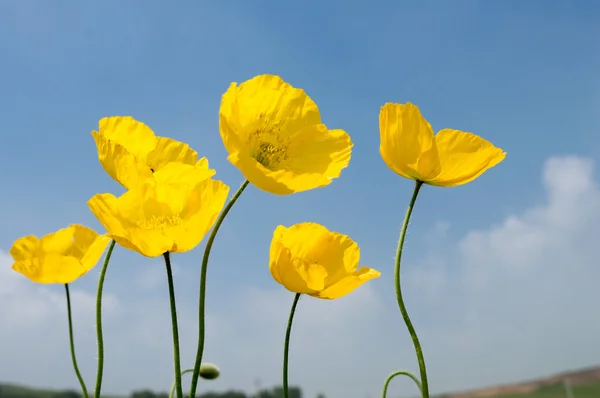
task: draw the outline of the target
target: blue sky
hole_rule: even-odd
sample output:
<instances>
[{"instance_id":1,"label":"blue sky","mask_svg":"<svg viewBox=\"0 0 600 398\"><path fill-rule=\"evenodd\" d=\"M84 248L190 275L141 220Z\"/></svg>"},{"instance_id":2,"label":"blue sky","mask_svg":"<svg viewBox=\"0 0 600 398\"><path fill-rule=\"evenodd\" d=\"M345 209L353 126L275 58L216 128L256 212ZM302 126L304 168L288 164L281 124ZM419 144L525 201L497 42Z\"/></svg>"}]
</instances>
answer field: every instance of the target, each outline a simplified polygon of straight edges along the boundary
<instances>
[{"instance_id":1,"label":"blue sky","mask_svg":"<svg viewBox=\"0 0 600 398\"><path fill-rule=\"evenodd\" d=\"M385 316L343 329L352 345L372 335L396 346L395 357L378 357L389 349L360 352L366 362L382 363L362 378L343 379L347 369L332 361L327 381L309 360L292 363L292 377L311 394L324 390L328 397L375 396L385 375L400 365L415 369L412 348L395 309L392 281L393 256L400 223L413 185L387 169L379 154L378 113L384 102L413 102L437 130L448 127L478 133L509 153L505 161L471 184L455 189L424 188L410 230L404 266L408 307L429 346L436 346L435 331L462 325L456 339L476 333L465 303L473 299L449 280L467 280L465 248L475 230L493 239L517 217L547 231L535 210L552 208L555 177L565 184L583 175L594 193L597 181L587 167L600 157L600 5L594 2L520 1L400 2L271 2L179 2L176 6L157 1L84 3L44 1L0 2L0 99L2 140L0 176L6 189L0 199L0 250L7 253L13 240L26 234L44 234L76 222L102 230L85 203L96 192L122 193L120 186L101 170L91 133L103 116L130 115L148 124L156 133L186 142L208 159L220 178L235 190L244 178L229 162L218 131L219 98L232 81L241 82L261 73L277 74L296 87L304 88L319 106L326 125L347 130L355 143L351 165L329 187L285 197L273 196L254 188L247 190L228 217L218 237L211 258L208 305L214 329L207 342L218 334L218 324L245 324L259 336L272 335L277 342L283 338L283 323L262 331L271 320L259 321L272 308L274 319L284 319L292 297L275 284L268 273L268 247L274 227L312 220L351 236L362 247L362 263L380 270L383 276L341 303L308 303L329 319L336 310L355 318L352 308L369 313L371 300ZM168 311L155 317L148 307L167 304L160 259L146 259L119 248L109 270L106 291L115 302L114 328L137 333L129 321L160 330L162 349L154 356L136 345L120 361L132 375L125 379L107 369L106 390L123 393L138 387L162 388L170 383ZM452 365L442 352L432 352L432 390L460 389L526 377L600 361L600 351L575 356L559 353L545 368L532 363L507 373L500 350L491 350L489 356L463 363L464 370L480 368L485 361L498 363L498 370L475 378L458 374L448 379L443 368ZM204 387L253 389L255 377L265 385L278 383L281 346L274 346L261 371L234 365L246 348L264 343L231 333L235 342L209 348L207 355L226 369L221 380ZM187 362L194 352L195 302L202 247L174 258L182 322L189 325ZM39 380L23 374L26 364L8 369L8 359L18 356L25 345L0 346L0 374L9 380L41 385L76 386L66 355L54 376L42 374L42 359ZM93 325L86 326L88 348L81 348L83 366L91 377L94 367ZM515 333L514 347L548 327L547 318ZM76 283L84 300L95 291L96 270ZM5 313L24 311L14 290L5 289ZM62 294L61 286L39 287L14 281L39 295ZM523 282L523 294L543 295L544 286ZM62 319L54 321L61 350L66 348ZM257 302L241 315L240 304L250 302L247 295L257 298ZM506 246L490 262L505 270L498 256L513 249ZM577 231L588 237L589 215ZM259 303L283 300L284 305L259 307ZM508 311L505 304L477 312ZM331 346L324 336L325 341L305 343ZM114 339L128 339L115 331ZM540 280L533 270L529 277Z\"/></svg>"}]
</instances>

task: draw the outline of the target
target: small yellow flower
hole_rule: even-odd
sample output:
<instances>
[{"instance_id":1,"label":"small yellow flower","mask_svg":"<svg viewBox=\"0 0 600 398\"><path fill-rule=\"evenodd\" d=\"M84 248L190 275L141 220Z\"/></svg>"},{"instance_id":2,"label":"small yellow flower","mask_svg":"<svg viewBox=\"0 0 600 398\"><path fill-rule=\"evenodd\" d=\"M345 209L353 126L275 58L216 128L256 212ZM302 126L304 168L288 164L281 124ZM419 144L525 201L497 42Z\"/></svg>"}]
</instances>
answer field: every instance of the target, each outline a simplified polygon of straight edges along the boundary
<instances>
[{"instance_id":1,"label":"small yellow flower","mask_svg":"<svg viewBox=\"0 0 600 398\"><path fill-rule=\"evenodd\" d=\"M185 169L192 170L194 166L173 164L167 166L155 174L155 178L151 178L131 189L118 198L108 193L95 195L88 202L90 209L107 230L110 236L123 247L133 250L147 257L155 257L167 252L183 252L191 250L201 242L205 234L209 231L223 207L230 188L222 182L208 178L194 182L185 173Z\"/></svg>"},{"instance_id":2,"label":"small yellow flower","mask_svg":"<svg viewBox=\"0 0 600 398\"><path fill-rule=\"evenodd\" d=\"M379 118L380 128L380 154L388 166L395 172L404 177L432 185L449 187L462 185L472 181L504 159L506 154L503 150L494 146L489 142L474 134L451 129L442 129L434 136L431 125L422 116L418 107L410 103L402 104L386 103L381 109Z\"/></svg>"},{"instance_id":3,"label":"small yellow flower","mask_svg":"<svg viewBox=\"0 0 600 398\"><path fill-rule=\"evenodd\" d=\"M169 138L156 136L147 125L128 116L117 116L102 118L99 123L99 131L91 131L97 147L99 160L107 173L127 189L131 188L148 178L167 164L173 162L196 166L199 172L206 174L206 178L213 176L216 171L209 169L206 157L197 161L198 154L186 144Z\"/></svg>"},{"instance_id":4,"label":"small yellow flower","mask_svg":"<svg viewBox=\"0 0 600 398\"><path fill-rule=\"evenodd\" d=\"M239 169L249 181L262 190L281 195L304 191L328 185L335 178L339 177L342 170L350 163L352 143L347 133L342 130L330 130L322 123L318 107L305 92L286 83L279 76L269 75L260 75L238 85L234 81L222 98L220 109L220 131L223 142L229 154L228 160Z\"/></svg>"},{"instance_id":5,"label":"small yellow flower","mask_svg":"<svg viewBox=\"0 0 600 398\"><path fill-rule=\"evenodd\" d=\"M380 276L380 272L363 266L357 270L360 257L360 250L357 244L348 236L327 230L324 226L314 223L300 223L287 228L279 225L274 232L270 249L270 271L274 279L291 292L306 294L323 299L336 299L349 293L365 282Z\"/></svg>"},{"instance_id":6,"label":"small yellow flower","mask_svg":"<svg viewBox=\"0 0 600 398\"><path fill-rule=\"evenodd\" d=\"M72 282L85 274L95 266L111 239L105 235L99 235L90 228L77 224L73 224L68 227L46 235L39 239L35 236L31 235L20 238L15 241L10 249L10 253L15 262L12 267L15 271L24 275L34 282L44 284L59 283L64 284Z\"/></svg>"}]
</instances>

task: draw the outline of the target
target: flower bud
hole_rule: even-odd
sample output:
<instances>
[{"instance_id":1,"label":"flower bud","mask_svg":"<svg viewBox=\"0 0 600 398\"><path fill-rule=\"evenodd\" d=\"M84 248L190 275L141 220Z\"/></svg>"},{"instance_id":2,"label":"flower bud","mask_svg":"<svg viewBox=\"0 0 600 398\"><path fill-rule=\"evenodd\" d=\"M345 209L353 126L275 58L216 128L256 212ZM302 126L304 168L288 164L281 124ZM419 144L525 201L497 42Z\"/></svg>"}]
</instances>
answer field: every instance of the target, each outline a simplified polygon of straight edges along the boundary
<instances>
[{"instance_id":1,"label":"flower bud","mask_svg":"<svg viewBox=\"0 0 600 398\"><path fill-rule=\"evenodd\" d=\"M220 371L218 367L214 364L210 363L204 363L200 365L199 375L204 379L211 380L215 379L219 377Z\"/></svg>"}]
</instances>

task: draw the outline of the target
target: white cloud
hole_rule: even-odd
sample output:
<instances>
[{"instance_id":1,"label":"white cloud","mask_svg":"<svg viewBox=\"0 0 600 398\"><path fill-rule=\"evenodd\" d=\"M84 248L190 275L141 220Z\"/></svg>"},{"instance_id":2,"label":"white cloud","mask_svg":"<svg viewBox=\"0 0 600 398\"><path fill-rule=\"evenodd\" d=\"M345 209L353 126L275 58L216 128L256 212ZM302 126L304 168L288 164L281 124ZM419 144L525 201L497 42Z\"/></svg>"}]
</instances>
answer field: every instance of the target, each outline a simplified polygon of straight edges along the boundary
<instances>
[{"instance_id":1,"label":"white cloud","mask_svg":"<svg viewBox=\"0 0 600 398\"><path fill-rule=\"evenodd\" d=\"M25 332L33 328L42 328L47 322L51 322L54 317L66 317L65 298L63 285L57 286L35 285L28 280L22 275L12 271L12 258L5 253L0 251L0 302L4 305L0 306L0 317L4 331L9 330L20 333ZM91 321L96 299L86 292L71 288L72 313L87 324ZM109 313L116 308L117 302L115 297L107 295L104 302L105 311Z\"/></svg>"},{"instance_id":2,"label":"white cloud","mask_svg":"<svg viewBox=\"0 0 600 398\"><path fill-rule=\"evenodd\" d=\"M547 203L508 217L500 224L485 230L472 231L459 241L456 253L439 258L437 264L427 264L418 273L426 276L430 272L436 285L437 300L429 300L427 310L448 314L446 325L440 324L437 331L426 331L426 337L432 364L432 376L454 389L520 379L600 362L600 349L597 344L597 337L600 332L600 318L595 310L595 303L600 302L600 292L597 288L600 277L600 268L596 260L600 255L600 193L593 175L593 162L588 159L566 157L550 159L545 163L543 181L547 194Z\"/></svg>"},{"instance_id":3,"label":"white cloud","mask_svg":"<svg viewBox=\"0 0 600 398\"><path fill-rule=\"evenodd\" d=\"M378 389L387 370L378 364L371 364L369 358L373 359L374 343L379 336L378 324L384 316L380 300L368 284L352 294L336 301L326 301L304 296L299 302L292 331L290 351L290 383L302 386L308 397L314 396L321 390L330 396L363 396ZM284 289L269 291L250 289L240 295L236 311L231 313L223 330L225 334L221 344L213 345L214 361L229 373L228 377L248 391L252 391L255 379L259 378L264 386L281 384L281 367L285 329L294 295ZM215 387L230 385L231 381L224 378ZM379 370L379 375L373 376L373 370ZM352 382L347 382L351 374Z\"/></svg>"},{"instance_id":4,"label":"white cloud","mask_svg":"<svg viewBox=\"0 0 600 398\"><path fill-rule=\"evenodd\" d=\"M1 375L3 379L17 382L28 383L35 374L37 383L65 387L73 385L71 374L65 375L65 370L70 370L70 358L68 348L68 337L66 305L64 287L60 285L38 285L31 282L22 275L11 270L12 258L0 250L0 357L2 361ZM95 297L87 292L72 287L70 289L76 339L87 342L91 349L95 349L94 339L94 319ZM119 310L118 299L114 296L106 293L103 308L107 318Z\"/></svg>"},{"instance_id":5,"label":"white cloud","mask_svg":"<svg viewBox=\"0 0 600 398\"><path fill-rule=\"evenodd\" d=\"M11 259L3 252L0 256L0 288L2 303L0 318L3 324L12 326L0 329L0 358L12 357L11 369L3 370L2 377L15 382L31 384L31 374L36 374L34 385L77 388L70 362L62 286L38 286L10 270ZM218 381L201 383L201 389L225 389L233 387L252 392L259 378L263 387L280 384L283 338L293 294L282 289L266 291L249 287L238 294L228 309L218 315L208 314L205 360L216 362L224 374ZM290 367L291 383L306 386L315 385L315 391L332 389L331 383L343 385L347 375L356 372L356 364L365 363L373 347L366 343L377 338L377 330L364 327L366 323L375 323L380 316L381 306L375 292L366 286L342 300L324 301L306 297L301 300L298 307L291 346L292 360ZM172 351L168 301L161 299L145 300L141 302L120 302L104 315L106 357L104 391L123 392L138 388L167 389L172 381ZM89 293L72 289L78 356L81 367L90 384L95 370L94 297ZM183 367L191 366L195 357L196 339L196 308L188 307L185 300L180 300L178 307ZM370 371L354 375L354 380L369 383ZM336 387L350 397L357 386L349 384L344 388ZM376 385L363 388L364 393L377 388L381 381L376 378ZM336 371L323 373L323 367ZM115 299L105 293L108 301Z\"/></svg>"},{"instance_id":6,"label":"white cloud","mask_svg":"<svg viewBox=\"0 0 600 398\"><path fill-rule=\"evenodd\" d=\"M407 264L403 271L406 300L425 350L432 391L438 392L522 379L600 362L600 348L597 343L600 325L595 303L600 302L600 268L596 260L600 257L600 195L591 160L568 157L551 159L545 164L543 181L548 201L505 218L502 222L453 240L449 223L443 222L431 227L445 242L442 249L430 251L420 264ZM290 382L302 386L309 398L323 391L328 398L377 396L388 373L400 367L417 370L413 349L395 304L393 292L382 288L392 280L389 276L365 285L342 300L324 301L306 297L299 302L291 343ZM281 289L242 288L216 312L213 304L208 307L206 360L219 364L223 376L214 382L201 382L201 390L235 388L252 391L258 378L264 387L280 383L282 351L286 322L293 295ZM12 357L10 369L1 371L3 377L26 383L36 374L36 384L77 387L69 362L62 291L33 284L8 270L9 257L0 254L0 358ZM162 290L155 300L121 301L105 316L107 358L104 390L122 392L142 387L166 390L171 383L172 359L168 304ZM78 350L87 375L93 375L95 355L93 324L93 295L73 289L77 296ZM184 366L191 365L195 354L196 322L195 298L178 301ZM390 396L414 396L416 391L409 381L395 381L391 387ZM149 289L164 278L157 272L146 285Z\"/></svg>"}]
</instances>

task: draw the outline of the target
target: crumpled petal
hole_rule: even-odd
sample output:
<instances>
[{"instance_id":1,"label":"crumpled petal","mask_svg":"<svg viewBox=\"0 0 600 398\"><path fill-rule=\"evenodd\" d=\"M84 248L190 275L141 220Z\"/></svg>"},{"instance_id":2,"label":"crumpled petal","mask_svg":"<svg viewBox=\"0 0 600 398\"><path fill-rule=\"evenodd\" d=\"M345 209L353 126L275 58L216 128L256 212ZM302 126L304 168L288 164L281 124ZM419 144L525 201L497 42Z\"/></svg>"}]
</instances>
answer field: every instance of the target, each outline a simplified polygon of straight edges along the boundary
<instances>
[{"instance_id":1,"label":"crumpled petal","mask_svg":"<svg viewBox=\"0 0 600 398\"><path fill-rule=\"evenodd\" d=\"M379 277L380 272L364 267L357 271L360 254L359 246L346 235L330 231L321 225L314 223L300 223L287 228L283 226L279 226L275 229L271 243L269 268L273 278L291 292L306 294L319 298L332 299L344 296L368 280Z\"/></svg>"},{"instance_id":2,"label":"crumpled petal","mask_svg":"<svg viewBox=\"0 0 600 398\"><path fill-rule=\"evenodd\" d=\"M206 177L198 180L198 170L194 170L195 166L187 167L180 165L176 167L188 170L189 174L173 180L151 179L129 190L118 198L110 194L97 194L88 201L90 209L116 242L128 249L133 250L147 257L156 257L168 252L183 252L191 250L199 244L205 235L212 227L218 215L222 211L229 192L229 187L224 183ZM168 164L164 172L167 176L173 169ZM208 168L201 165L200 171L205 174Z\"/></svg>"},{"instance_id":3,"label":"crumpled petal","mask_svg":"<svg viewBox=\"0 0 600 398\"><path fill-rule=\"evenodd\" d=\"M506 154L503 150L494 146L489 142L479 136L469 133L456 130L447 129L443 129L435 136L441 163L443 167L440 173L434 178L428 181L428 184L449 187L462 185L474 180L486 171L499 163L505 158Z\"/></svg>"},{"instance_id":4,"label":"crumpled petal","mask_svg":"<svg viewBox=\"0 0 600 398\"><path fill-rule=\"evenodd\" d=\"M506 153L485 140L473 134L451 129L443 129L434 136L431 126L422 116L418 108L411 103L403 104L386 103L381 109L380 116L380 154L388 166L394 171L401 176L427 184L447 187L461 185L472 181L505 158Z\"/></svg>"},{"instance_id":5,"label":"crumpled petal","mask_svg":"<svg viewBox=\"0 0 600 398\"><path fill-rule=\"evenodd\" d=\"M22 274L34 282L44 284L57 283L66 284L74 281L88 272L96 265L110 241L109 237L105 235L99 235L91 229L78 224L73 224L68 227L46 235L39 239L32 235L17 239L11 247L10 253L15 262L11 268Z\"/></svg>"},{"instance_id":6,"label":"crumpled petal","mask_svg":"<svg viewBox=\"0 0 600 398\"><path fill-rule=\"evenodd\" d=\"M276 75L260 75L239 85L232 83L222 98L220 110L220 131L223 142L229 154L228 160L238 168L248 180L260 189L274 194L285 195L326 186L334 179L340 176L342 170L348 166L351 157L352 141L344 130L330 130L322 123L317 105L302 89L294 88Z\"/></svg>"}]
</instances>

